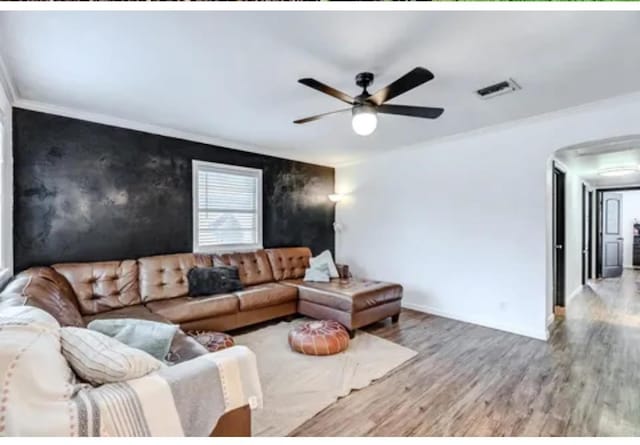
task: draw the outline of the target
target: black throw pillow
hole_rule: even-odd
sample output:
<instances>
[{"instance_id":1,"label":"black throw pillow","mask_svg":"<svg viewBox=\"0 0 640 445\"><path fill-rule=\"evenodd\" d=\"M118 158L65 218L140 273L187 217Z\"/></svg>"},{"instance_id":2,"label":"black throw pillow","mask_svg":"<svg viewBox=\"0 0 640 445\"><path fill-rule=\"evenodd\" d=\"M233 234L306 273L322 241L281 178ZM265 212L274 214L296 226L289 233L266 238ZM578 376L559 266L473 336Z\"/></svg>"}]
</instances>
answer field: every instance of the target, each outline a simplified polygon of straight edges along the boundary
<instances>
[{"instance_id":1,"label":"black throw pillow","mask_svg":"<svg viewBox=\"0 0 640 445\"><path fill-rule=\"evenodd\" d=\"M193 297L202 296L208 296L217 294L228 293L244 289L239 277L238 267L223 266L221 267L195 267L189 270L187 275L189 290L189 296Z\"/></svg>"}]
</instances>

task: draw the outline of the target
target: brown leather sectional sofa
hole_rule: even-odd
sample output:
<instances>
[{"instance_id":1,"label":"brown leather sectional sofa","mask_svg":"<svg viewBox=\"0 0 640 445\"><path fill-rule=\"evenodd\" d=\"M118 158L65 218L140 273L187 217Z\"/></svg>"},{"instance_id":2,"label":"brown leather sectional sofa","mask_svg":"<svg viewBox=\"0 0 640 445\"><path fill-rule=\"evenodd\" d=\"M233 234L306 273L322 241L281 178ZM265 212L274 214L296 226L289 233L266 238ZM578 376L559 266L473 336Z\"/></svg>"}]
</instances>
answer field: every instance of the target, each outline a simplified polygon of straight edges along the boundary
<instances>
[{"instance_id":1,"label":"brown leather sectional sofa","mask_svg":"<svg viewBox=\"0 0 640 445\"><path fill-rule=\"evenodd\" d=\"M0 306L26 304L38 307L50 313L64 326L84 326L93 319L119 317L148 319L179 324L184 331L193 330L227 331L265 321L298 313L319 319L337 320L353 333L355 329L389 317L396 322L400 312L402 289L401 285L362 279L335 279L328 283L309 283L302 281L312 253L307 247L259 250L255 252L211 255L189 253L154 256L131 260L56 264L50 267L35 267L18 274L0 294ZM237 266L244 289L230 294L195 297L188 297L187 272L194 267L209 267L219 265ZM202 353L202 347L183 332L178 332L170 352L181 360L187 360ZM239 434L248 432L248 409L236 414L231 425L225 425L226 414L218 425L227 434ZM245 419L235 425L239 418Z\"/></svg>"},{"instance_id":2,"label":"brown leather sectional sofa","mask_svg":"<svg viewBox=\"0 0 640 445\"><path fill-rule=\"evenodd\" d=\"M227 331L272 319L299 313L315 318L333 319L352 330L388 317L398 317L403 288L399 285L363 279L333 280L329 283L308 283L302 281L312 253L307 247L259 250L255 252L213 255L187 253L147 257L136 260L56 264L50 267L31 268L18 275L2 293L29 299L29 304L41 307L54 315L63 325L82 326L95 318L118 317L161 319L178 324L185 330L204 330ZM209 267L218 265L237 266L244 289L230 294L195 297L188 297L187 272L194 267Z\"/></svg>"}]
</instances>

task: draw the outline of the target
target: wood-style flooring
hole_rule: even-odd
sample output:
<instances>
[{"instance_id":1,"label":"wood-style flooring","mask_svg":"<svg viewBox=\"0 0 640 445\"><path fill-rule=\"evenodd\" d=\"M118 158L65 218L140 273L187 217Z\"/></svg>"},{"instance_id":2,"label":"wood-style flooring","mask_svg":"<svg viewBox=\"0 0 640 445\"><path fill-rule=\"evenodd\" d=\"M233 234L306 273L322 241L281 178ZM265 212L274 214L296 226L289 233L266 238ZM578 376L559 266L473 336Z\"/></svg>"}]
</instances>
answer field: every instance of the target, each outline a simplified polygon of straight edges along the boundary
<instances>
[{"instance_id":1,"label":"wood-style flooring","mask_svg":"<svg viewBox=\"0 0 640 445\"><path fill-rule=\"evenodd\" d=\"M557 321L547 342L408 310L403 311L399 323L393 325L386 321L370 326L366 331L419 351L417 357L370 386L341 399L298 428L292 435L301 436L640 436L640 273L628 270L620 279L599 280L590 284L567 305L567 319Z\"/></svg>"}]
</instances>

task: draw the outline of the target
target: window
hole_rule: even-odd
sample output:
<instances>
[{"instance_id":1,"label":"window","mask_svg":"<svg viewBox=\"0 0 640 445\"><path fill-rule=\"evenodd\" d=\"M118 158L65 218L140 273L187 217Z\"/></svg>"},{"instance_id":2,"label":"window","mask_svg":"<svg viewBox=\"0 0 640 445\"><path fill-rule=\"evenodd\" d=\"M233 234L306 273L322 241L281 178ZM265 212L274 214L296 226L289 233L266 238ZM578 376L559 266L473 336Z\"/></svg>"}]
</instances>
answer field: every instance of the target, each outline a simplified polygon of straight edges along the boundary
<instances>
[{"instance_id":1,"label":"window","mask_svg":"<svg viewBox=\"0 0 640 445\"><path fill-rule=\"evenodd\" d=\"M193 191L194 251L199 252L250 250L262 248L262 170L198 161L193 161Z\"/></svg>"},{"instance_id":2,"label":"window","mask_svg":"<svg viewBox=\"0 0 640 445\"><path fill-rule=\"evenodd\" d=\"M4 114L0 103L0 287L4 286L11 276L12 263L11 254L11 183L12 179L10 170L11 166L11 155L9 151L10 143L10 135L9 133L10 115Z\"/></svg>"}]
</instances>

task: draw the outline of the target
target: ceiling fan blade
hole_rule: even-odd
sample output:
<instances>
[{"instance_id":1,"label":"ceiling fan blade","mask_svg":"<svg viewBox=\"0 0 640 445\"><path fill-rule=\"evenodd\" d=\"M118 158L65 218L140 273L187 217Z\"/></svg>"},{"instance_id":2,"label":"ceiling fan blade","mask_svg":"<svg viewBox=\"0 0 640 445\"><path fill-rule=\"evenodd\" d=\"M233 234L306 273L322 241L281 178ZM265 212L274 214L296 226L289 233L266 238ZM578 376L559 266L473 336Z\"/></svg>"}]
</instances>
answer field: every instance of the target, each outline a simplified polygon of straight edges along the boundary
<instances>
[{"instance_id":1,"label":"ceiling fan blade","mask_svg":"<svg viewBox=\"0 0 640 445\"><path fill-rule=\"evenodd\" d=\"M352 108L345 108L347 109L343 109L325 113L312 116L301 119L295 120L294 123L297 124L301 124L317 120L329 115L331 115L348 111L352 111Z\"/></svg>"},{"instance_id":2,"label":"ceiling fan blade","mask_svg":"<svg viewBox=\"0 0 640 445\"><path fill-rule=\"evenodd\" d=\"M310 78L304 78L297 81L302 84L334 97L353 106L354 102L354 98L340 91L333 88L314 79Z\"/></svg>"},{"instance_id":3,"label":"ceiling fan blade","mask_svg":"<svg viewBox=\"0 0 640 445\"><path fill-rule=\"evenodd\" d=\"M434 75L427 69L420 67L416 67L411 71L369 97L367 100L379 105L412 89L434 78Z\"/></svg>"},{"instance_id":4,"label":"ceiling fan blade","mask_svg":"<svg viewBox=\"0 0 640 445\"><path fill-rule=\"evenodd\" d=\"M439 117L444 112L444 108L425 107L398 105L381 105L376 107L377 113L391 114L434 119Z\"/></svg>"}]
</instances>

